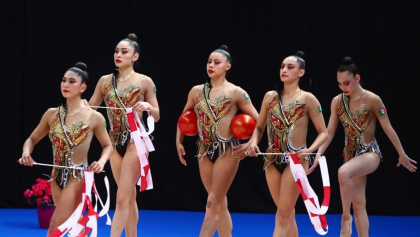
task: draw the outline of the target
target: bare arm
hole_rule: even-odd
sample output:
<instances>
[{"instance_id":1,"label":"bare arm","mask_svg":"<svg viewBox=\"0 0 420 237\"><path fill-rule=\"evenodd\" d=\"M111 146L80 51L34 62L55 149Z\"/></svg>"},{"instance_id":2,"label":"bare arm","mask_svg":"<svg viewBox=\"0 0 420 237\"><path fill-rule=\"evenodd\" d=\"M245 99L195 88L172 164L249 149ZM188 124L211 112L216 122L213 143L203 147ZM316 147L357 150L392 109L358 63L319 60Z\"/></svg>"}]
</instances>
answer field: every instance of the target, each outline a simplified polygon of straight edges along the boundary
<instances>
[{"instance_id":1,"label":"bare arm","mask_svg":"<svg viewBox=\"0 0 420 237\"><path fill-rule=\"evenodd\" d=\"M251 116L258 123L259 115L257 111L251 101L251 99L246 91L241 88L238 88L235 93L235 97L238 98L238 106L241 111L246 114ZM249 142L243 144L239 144L239 145L234 147L234 150L232 154L241 160L246 157L245 154L249 146Z\"/></svg>"},{"instance_id":2,"label":"bare arm","mask_svg":"<svg viewBox=\"0 0 420 237\"><path fill-rule=\"evenodd\" d=\"M321 106L317 98L312 94L308 94L307 101L308 108L308 112L309 116L317 131L318 135L314 141L308 149L307 149L309 153L313 153L315 151L327 140L328 136L327 128L326 127L324 118L322 112Z\"/></svg>"},{"instance_id":3,"label":"bare arm","mask_svg":"<svg viewBox=\"0 0 420 237\"><path fill-rule=\"evenodd\" d=\"M89 168L89 172L90 171L98 173L102 171L106 163L111 155L113 151L112 143L107 132L105 124L105 119L102 114L98 112L94 112L92 115L93 131L96 137L100 143L102 147L102 151L101 156L97 161L92 162L92 163Z\"/></svg>"},{"instance_id":4,"label":"bare arm","mask_svg":"<svg viewBox=\"0 0 420 237\"><path fill-rule=\"evenodd\" d=\"M339 121L339 119L337 111L337 106L339 102L340 97L336 96L332 101L331 103L330 116L327 128L327 138L323 144L318 148L318 153L315 157L314 164L308 169L307 174L309 174L317 167L319 158L322 156L332 141L338 125Z\"/></svg>"},{"instance_id":5,"label":"bare arm","mask_svg":"<svg viewBox=\"0 0 420 237\"><path fill-rule=\"evenodd\" d=\"M33 166L34 161L31 156L31 154L33 151L34 146L44 137L48 134L49 130L49 120L52 116L53 114L57 112L57 108L52 108L48 110L47 110L42 117L40 122L38 125L29 137L25 142L23 146L23 148L22 157L18 160L19 164L27 166Z\"/></svg>"},{"instance_id":6,"label":"bare arm","mask_svg":"<svg viewBox=\"0 0 420 237\"><path fill-rule=\"evenodd\" d=\"M186 166L187 165L186 161L183 156L185 155L185 150L183 145L182 145L185 135L186 134L183 134L177 124L176 141L176 146L178 155L180 160L182 164ZM197 92L198 86L194 86L190 91L188 95L187 103L186 104L183 111L184 112L188 110L193 110L195 103L195 95Z\"/></svg>"},{"instance_id":7,"label":"bare arm","mask_svg":"<svg viewBox=\"0 0 420 237\"><path fill-rule=\"evenodd\" d=\"M399 138L397 134L391 125L387 112L383 103L381 99L377 96L375 96L373 102L373 107L374 112L380 123L383 130L397 151L399 155L399 161L397 165L398 168L401 164L411 172L415 172L417 168L411 163L417 164L417 162L406 155Z\"/></svg>"},{"instance_id":8,"label":"bare arm","mask_svg":"<svg viewBox=\"0 0 420 237\"><path fill-rule=\"evenodd\" d=\"M109 76L105 75L107 76L102 76L99 80L95 88L95 89L94 93L89 101L89 105L92 106L100 106L103 101L104 96L103 91L103 87L106 81L106 80ZM95 109L96 111L96 108L92 108Z\"/></svg>"},{"instance_id":9,"label":"bare arm","mask_svg":"<svg viewBox=\"0 0 420 237\"><path fill-rule=\"evenodd\" d=\"M322 155L326 150L332 141L334 137L337 127L339 123L339 119L337 111L337 108L339 101L340 98L337 96L332 100L330 112L330 116L327 128L328 137L324 143L318 148L318 153L320 153Z\"/></svg>"},{"instance_id":10,"label":"bare arm","mask_svg":"<svg viewBox=\"0 0 420 237\"><path fill-rule=\"evenodd\" d=\"M145 102L140 102L136 103L133 107L133 109L140 113L146 110L148 110L148 114L153 116L155 122L158 122L160 118L160 112L156 94L156 87L154 83L151 78L147 77L146 76L144 80L145 98Z\"/></svg>"},{"instance_id":11,"label":"bare arm","mask_svg":"<svg viewBox=\"0 0 420 237\"><path fill-rule=\"evenodd\" d=\"M260 110L259 117L258 121L257 119L257 124L251 137L249 141L248 142L248 146L249 146L247 150L248 154L247 155L256 157L259 155L256 153L260 153L260 148L259 150L258 144L260 141L267 124L267 119L266 119L268 111L267 105L268 103L269 98L271 98L273 93L277 93L273 91L270 91L265 94Z\"/></svg>"}]
</instances>

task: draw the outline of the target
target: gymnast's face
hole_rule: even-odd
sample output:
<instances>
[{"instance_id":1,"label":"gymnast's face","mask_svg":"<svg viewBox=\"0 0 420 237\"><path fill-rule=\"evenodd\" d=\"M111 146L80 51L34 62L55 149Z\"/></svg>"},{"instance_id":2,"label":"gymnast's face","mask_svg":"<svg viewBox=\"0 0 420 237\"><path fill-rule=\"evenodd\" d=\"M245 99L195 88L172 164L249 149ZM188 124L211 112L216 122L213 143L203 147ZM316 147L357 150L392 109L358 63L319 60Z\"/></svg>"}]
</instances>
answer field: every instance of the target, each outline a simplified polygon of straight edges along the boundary
<instances>
[{"instance_id":1,"label":"gymnast's face","mask_svg":"<svg viewBox=\"0 0 420 237\"><path fill-rule=\"evenodd\" d=\"M351 95L358 89L360 80L360 75L357 74L356 76L351 73L347 72L349 71L346 71L342 72L337 72L337 79L339 87L343 92L343 93L347 95Z\"/></svg>"},{"instance_id":2,"label":"gymnast's face","mask_svg":"<svg viewBox=\"0 0 420 237\"><path fill-rule=\"evenodd\" d=\"M85 83L82 83L82 78L76 73L72 71L67 71L64 75L62 79L61 86L61 91L64 98L71 98L79 96L80 97L82 93L86 90L87 87Z\"/></svg>"},{"instance_id":3,"label":"gymnast's face","mask_svg":"<svg viewBox=\"0 0 420 237\"><path fill-rule=\"evenodd\" d=\"M288 82L293 81L303 76L305 72L305 70L304 69L300 69L300 67L299 63L295 57L288 57L283 60L283 61L280 68L280 72L281 81L284 82Z\"/></svg>"},{"instance_id":4,"label":"gymnast's face","mask_svg":"<svg viewBox=\"0 0 420 237\"><path fill-rule=\"evenodd\" d=\"M134 47L131 46L129 42L122 40L124 41L120 41L118 45L116 46L114 54L114 62L117 67L121 69L122 68L126 68L132 66L133 66L134 62L138 60L139 55L138 53L134 53Z\"/></svg>"},{"instance_id":5,"label":"gymnast's face","mask_svg":"<svg viewBox=\"0 0 420 237\"><path fill-rule=\"evenodd\" d=\"M226 72L230 69L231 65L227 59L227 57L221 53L217 52L212 52L214 53L211 53L208 59L207 66L207 71L209 78L225 76Z\"/></svg>"}]
</instances>

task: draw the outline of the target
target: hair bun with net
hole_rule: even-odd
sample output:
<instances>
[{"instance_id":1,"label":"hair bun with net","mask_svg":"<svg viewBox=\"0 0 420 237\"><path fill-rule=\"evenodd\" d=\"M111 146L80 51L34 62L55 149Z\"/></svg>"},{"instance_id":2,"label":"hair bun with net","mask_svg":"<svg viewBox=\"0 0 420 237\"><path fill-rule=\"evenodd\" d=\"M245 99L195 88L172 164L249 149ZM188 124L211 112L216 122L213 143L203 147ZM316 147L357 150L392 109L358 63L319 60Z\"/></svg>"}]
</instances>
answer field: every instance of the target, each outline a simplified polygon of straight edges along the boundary
<instances>
[{"instance_id":1,"label":"hair bun with net","mask_svg":"<svg viewBox=\"0 0 420 237\"><path fill-rule=\"evenodd\" d=\"M222 45L218 48L224 50L228 52L229 52L229 47L225 45Z\"/></svg>"},{"instance_id":2,"label":"hair bun with net","mask_svg":"<svg viewBox=\"0 0 420 237\"><path fill-rule=\"evenodd\" d=\"M77 62L75 65L75 67L76 67L84 71L87 71L87 65L85 63L81 62Z\"/></svg>"},{"instance_id":3,"label":"hair bun with net","mask_svg":"<svg viewBox=\"0 0 420 237\"><path fill-rule=\"evenodd\" d=\"M297 56L303 59L305 59L305 53L302 51L297 51L295 54L295 56Z\"/></svg>"},{"instance_id":4,"label":"hair bun with net","mask_svg":"<svg viewBox=\"0 0 420 237\"><path fill-rule=\"evenodd\" d=\"M342 64L344 65L348 65L353 64L353 59L350 57L347 56L342 59Z\"/></svg>"},{"instance_id":5,"label":"hair bun with net","mask_svg":"<svg viewBox=\"0 0 420 237\"><path fill-rule=\"evenodd\" d=\"M129 34L128 34L127 38L133 41L136 41L137 43L138 37L135 35L137 34L131 33Z\"/></svg>"}]
</instances>

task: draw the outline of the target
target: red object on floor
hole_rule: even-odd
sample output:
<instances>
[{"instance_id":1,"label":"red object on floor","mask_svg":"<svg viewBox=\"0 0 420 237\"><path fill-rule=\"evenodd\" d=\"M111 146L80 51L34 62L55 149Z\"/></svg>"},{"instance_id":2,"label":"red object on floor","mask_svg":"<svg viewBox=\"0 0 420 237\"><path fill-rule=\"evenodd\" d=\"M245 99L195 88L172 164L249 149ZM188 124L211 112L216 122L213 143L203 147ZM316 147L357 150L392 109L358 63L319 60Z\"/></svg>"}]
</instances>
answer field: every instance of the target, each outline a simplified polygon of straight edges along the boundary
<instances>
[{"instance_id":1,"label":"red object on floor","mask_svg":"<svg viewBox=\"0 0 420 237\"><path fill-rule=\"evenodd\" d=\"M49 204L51 205L38 205L37 208L38 220L40 228L49 228L50 221L52 216L55 209L55 205L53 204Z\"/></svg>"}]
</instances>

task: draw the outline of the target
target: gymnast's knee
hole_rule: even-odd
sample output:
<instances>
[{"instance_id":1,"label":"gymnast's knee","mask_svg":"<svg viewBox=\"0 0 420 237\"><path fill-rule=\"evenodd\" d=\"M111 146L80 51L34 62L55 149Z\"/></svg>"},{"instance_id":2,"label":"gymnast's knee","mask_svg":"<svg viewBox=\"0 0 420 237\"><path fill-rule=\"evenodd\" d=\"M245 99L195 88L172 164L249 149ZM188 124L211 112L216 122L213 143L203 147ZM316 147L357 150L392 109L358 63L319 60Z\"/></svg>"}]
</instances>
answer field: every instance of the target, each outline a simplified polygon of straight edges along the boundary
<instances>
[{"instance_id":1,"label":"gymnast's knee","mask_svg":"<svg viewBox=\"0 0 420 237\"><path fill-rule=\"evenodd\" d=\"M220 202L218 202L214 195L210 194L207 201L206 206L206 212L207 216L212 218L212 219L216 220L219 218L221 207Z\"/></svg>"}]
</instances>

